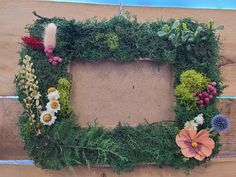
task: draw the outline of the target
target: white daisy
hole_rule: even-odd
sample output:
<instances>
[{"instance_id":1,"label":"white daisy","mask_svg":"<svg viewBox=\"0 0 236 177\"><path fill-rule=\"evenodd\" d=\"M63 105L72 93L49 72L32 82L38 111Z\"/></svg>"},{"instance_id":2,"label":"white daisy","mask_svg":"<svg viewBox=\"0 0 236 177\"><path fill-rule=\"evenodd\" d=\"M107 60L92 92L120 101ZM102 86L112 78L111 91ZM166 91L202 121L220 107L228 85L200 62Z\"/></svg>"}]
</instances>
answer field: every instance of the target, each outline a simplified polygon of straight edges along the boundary
<instances>
[{"instance_id":1,"label":"white daisy","mask_svg":"<svg viewBox=\"0 0 236 177\"><path fill-rule=\"evenodd\" d=\"M189 121L187 121L184 126L184 128L188 128L186 129L192 128L196 130L197 130L197 128L198 124L193 120Z\"/></svg>"},{"instance_id":2,"label":"white daisy","mask_svg":"<svg viewBox=\"0 0 236 177\"><path fill-rule=\"evenodd\" d=\"M60 98L59 92L60 91L56 90L52 92L49 92L47 96L48 98L48 100L56 100Z\"/></svg>"},{"instance_id":3,"label":"white daisy","mask_svg":"<svg viewBox=\"0 0 236 177\"><path fill-rule=\"evenodd\" d=\"M60 109L60 104L58 100L49 100L51 101L47 103L46 107L47 111L52 112L53 112L57 113Z\"/></svg>"},{"instance_id":4,"label":"white daisy","mask_svg":"<svg viewBox=\"0 0 236 177\"><path fill-rule=\"evenodd\" d=\"M54 113L47 111L43 111L40 117L40 120L43 125L47 125L50 126L56 122L54 121L58 118L54 115Z\"/></svg>"},{"instance_id":5,"label":"white daisy","mask_svg":"<svg viewBox=\"0 0 236 177\"><path fill-rule=\"evenodd\" d=\"M200 114L194 118L194 119L198 125L202 125L204 122L204 120L203 113Z\"/></svg>"}]
</instances>

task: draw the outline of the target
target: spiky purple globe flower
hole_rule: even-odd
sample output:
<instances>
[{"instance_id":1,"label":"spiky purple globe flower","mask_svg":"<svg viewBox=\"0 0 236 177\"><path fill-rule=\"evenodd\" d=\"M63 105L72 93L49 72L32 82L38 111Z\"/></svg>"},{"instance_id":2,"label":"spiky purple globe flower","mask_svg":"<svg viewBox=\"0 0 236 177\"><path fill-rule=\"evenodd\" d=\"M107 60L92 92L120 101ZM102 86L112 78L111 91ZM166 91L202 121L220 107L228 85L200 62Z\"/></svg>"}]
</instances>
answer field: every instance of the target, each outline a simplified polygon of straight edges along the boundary
<instances>
[{"instance_id":1,"label":"spiky purple globe flower","mask_svg":"<svg viewBox=\"0 0 236 177\"><path fill-rule=\"evenodd\" d=\"M211 124L214 131L219 132L226 131L229 127L229 123L230 125L229 120L230 119L225 116L220 114L219 114L215 116L214 116L211 121Z\"/></svg>"}]
</instances>

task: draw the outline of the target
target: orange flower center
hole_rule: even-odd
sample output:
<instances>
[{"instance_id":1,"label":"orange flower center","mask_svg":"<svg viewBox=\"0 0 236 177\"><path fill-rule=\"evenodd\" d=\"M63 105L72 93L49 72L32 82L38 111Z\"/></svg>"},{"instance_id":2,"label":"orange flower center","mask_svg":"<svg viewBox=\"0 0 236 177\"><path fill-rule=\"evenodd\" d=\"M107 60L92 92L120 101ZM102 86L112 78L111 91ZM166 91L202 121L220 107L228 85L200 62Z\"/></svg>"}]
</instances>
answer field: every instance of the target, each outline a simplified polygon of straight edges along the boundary
<instances>
[{"instance_id":1,"label":"orange flower center","mask_svg":"<svg viewBox=\"0 0 236 177\"><path fill-rule=\"evenodd\" d=\"M195 142L193 141L191 145L192 145L193 148L196 148L198 146L197 142Z\"/></svg>"},{"instance_id":2,"label":"orange flower center","mask_svg":"<svg viewBox=\"0 0 236 177\"><path fill-rule=\"evenodd\" d=\"M48 93L51 93L57 90L53 87L49 87L51 88L48 88Z\"/></svg>"},{"instance_id":3,"label":"orange flower center","mask_svg":"<svg viewBox=\"0 0 236 177\"><path fill-rule=\"evenodd\" d=\"M45 114L43 117L43 119L45 122L49 122L52 118L53 117L49 114Z\"/></svg>"},{"instance_id":4,"label":"orange flower center","mask_svg":"<svg viewBox=\"0 0 236 177\"><path fill-rule=\"evenodd\" d=\"M55 100L51 102L51 108L54 109L58 108L59 104L58 101Z\"/></svg>"}]
</instances>

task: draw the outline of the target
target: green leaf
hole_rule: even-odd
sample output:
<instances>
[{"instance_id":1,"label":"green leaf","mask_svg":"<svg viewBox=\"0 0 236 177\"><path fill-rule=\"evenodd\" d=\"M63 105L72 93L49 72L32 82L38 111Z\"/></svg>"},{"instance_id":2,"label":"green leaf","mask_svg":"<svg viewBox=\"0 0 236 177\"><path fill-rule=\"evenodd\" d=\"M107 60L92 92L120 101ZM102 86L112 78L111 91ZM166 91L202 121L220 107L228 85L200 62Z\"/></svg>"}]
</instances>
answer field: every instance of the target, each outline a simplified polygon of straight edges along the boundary
<instances>
[{"instance_id":1,"label":"green leaf","mask_svg":"<svg viewBox=\"0 0 236 177\"><path fill-rule=\"evenodd\" d=\"M158 31L157 33L159 37L162 37L167 35L169 33L167 33L163 31Z\"/></svg>"},{"instance_id":2,"label":"green leaf","mask_svg":"<svg viewBox=\"0 0 236 177\"><path fill-rule=\"evenodd\" d=\"M168 33L170 31L170 27L166 24L165 24L162 29L163 31Z\"/></svg>"},{"instance_id":3,"label":"green leaf","mask_svg":"<svg viewBox=\"0 0 236 177\"><path fill-rule=\"evenodd\" d=\"M214 30L219 31L220 30L224 30L224 25L219 25L219 26L214 29Z\"/></svg>"},{"instance_id":4,"label":"green leaf","mask_svg":"<svg viewBox=\"0 0 236 177\"><path fill-rule=\"evenodd\" d=\"M182 23L182 27L183 29L187 29L187 24L186 23Z\"/></svg>"},{"instance_id":5,"label":"green leaf","mask_svg":"<svg viewBox=\"0 0 236 177\"><path fill-rule=\"evenodd\" d=\"M172 26L172 30L175 29L180 26L180 24L179 20L175 20L175 21Z\"/></svg>"},{"instance_id":6,"label":"green leaf","mask_svg":"<svg viewBox=\"0 0 236 177\"><path fill-rule=\"evenodd\" d=\"M191 46L189 45L186 46L187 51L191 51Z\"/></svg>"}]
</instances>

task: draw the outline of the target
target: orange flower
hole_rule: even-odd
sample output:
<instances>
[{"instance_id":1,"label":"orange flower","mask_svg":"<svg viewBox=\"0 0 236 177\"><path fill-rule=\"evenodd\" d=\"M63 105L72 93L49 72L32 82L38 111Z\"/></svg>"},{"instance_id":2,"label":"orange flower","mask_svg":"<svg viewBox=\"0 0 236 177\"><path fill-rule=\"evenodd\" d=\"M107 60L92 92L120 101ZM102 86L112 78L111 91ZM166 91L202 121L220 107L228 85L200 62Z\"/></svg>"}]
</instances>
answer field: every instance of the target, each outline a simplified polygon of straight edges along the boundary
<instances>
[{"instance_id":1,"label":"orange flower","mask_svg":"<svg viewBox=\"0 0 236 177\"><path fill-rule=\"evenodd\" d=\"M209 157L212 153L212 149L214 148L215 144L215 143L209 136L209 135L208 131L204 130L201 130L201 131L197 133L197 131L191 128L187 129L186 128L182 129L176 137L176 141L177 145L181 148L181 151L184 156L189 158L193 157L198 160L200 161L204 159L205 157Z\"/></svg>"}]
</instances>

